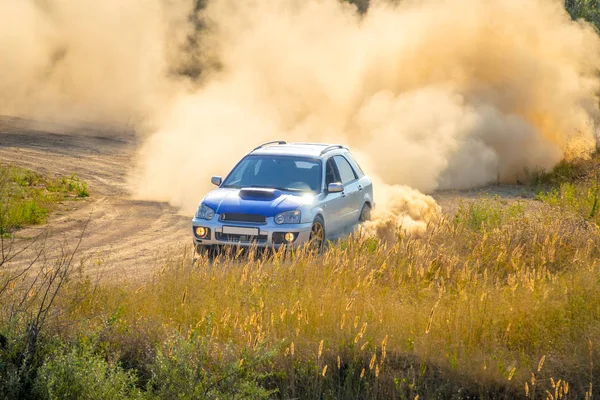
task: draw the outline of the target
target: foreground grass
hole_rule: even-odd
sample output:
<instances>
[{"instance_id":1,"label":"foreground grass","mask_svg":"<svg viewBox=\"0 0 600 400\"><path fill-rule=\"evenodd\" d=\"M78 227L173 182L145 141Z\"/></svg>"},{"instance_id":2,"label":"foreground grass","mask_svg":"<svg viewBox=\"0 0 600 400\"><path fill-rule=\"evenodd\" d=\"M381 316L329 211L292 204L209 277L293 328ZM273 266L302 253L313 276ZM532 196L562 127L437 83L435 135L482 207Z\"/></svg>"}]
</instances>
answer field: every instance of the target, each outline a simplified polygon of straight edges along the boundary
<instances>
[{"instance_id":1,"label":"foreground grass","mask_svg":"<svg viewBox=\"0 0 600 400\"><path fill-rule=\"evenodd\" d=\"M135 373L137 386L149 395L182 394L182 398L193 398L199 394L247 393L250 397L260 394L286 398L362 398L469 397L499 398L521 396L582 398L600 374L596 363L600 338L600 297L597 288L600 283L600 238L597 227L575 216L548 207L532 212L518 211L495 200L483 200L462 208L456 219L432 227L424 237L400 237L391 247L372 240L349 241L344 248L334 247L321 256L302 253L241 261L230 258L192 262L190 255L167 262L147 284L137 287L104 286L90 299L65 316L65 321L79 321L79 327L68 332L72 344L84 339L94 342L94 353Z\"/></svg>"},{"instance_id":2,"label":"foreground grass","mask_svg":"<svg viewBox=\"0 0 600 400\"><path fill-rule=\"evenodd\" d=\"M34 373L18 380L18 352L13 350L28 330L3 324L1 332L7 339L6 351L0 351L1 391L9 397L66 398L417 398L587 398L600 383L599 353L600 335L600 232L587 203L569 202L560 185L540 192L539 201L529 204L499 199L484 199L462 203L457 215L430 227L422 237L399 236L389 245L373 239L357 238L319 255L303 252L262 257L226 257L194 260L191 253L177 256L158 267L152 278L140 285L93 284L84 279L71 279L56 304L55 314L37 348L36 359L28 366ZM594 179L572 181L578 191L592 186Z\"/></svg>"},{"instance_id":3,"label":"foreground grass","mask_svg":"<svg viewBox=\"0 0 600 400\"><path fill-rule=\"evenodd\" d=\"M69 177L49 178L22 167L0 165L0 197L2 201L0 207L0 235L10 235L16 230L27 225L44 224L49 213L57 204L73 197L85 197L89 195L86 183L80 180L74 175Z\"/></svg>"}]
</instances>

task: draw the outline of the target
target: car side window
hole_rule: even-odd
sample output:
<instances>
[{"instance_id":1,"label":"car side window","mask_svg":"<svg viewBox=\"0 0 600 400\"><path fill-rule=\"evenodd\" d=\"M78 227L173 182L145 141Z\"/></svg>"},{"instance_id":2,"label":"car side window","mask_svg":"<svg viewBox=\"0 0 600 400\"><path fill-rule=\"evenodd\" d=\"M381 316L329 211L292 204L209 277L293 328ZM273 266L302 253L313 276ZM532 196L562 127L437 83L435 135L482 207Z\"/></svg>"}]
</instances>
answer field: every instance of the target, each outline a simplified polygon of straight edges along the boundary
<instances>
[{"instance_id":1,"label":"car side window","mask_svg":"<svg viewBox=\"0 0 600 400\"><path fill-rule=\"evenodd\" d=\"M326 183L326 187L331 183L341 182L340 181L339 177L338 179L337 171L335 167L334 162L332 158L331 158L327 161L326 166L326 177L325 179Z\"/></svg>"},{"instance_id":2,"label":"car side window","mask_svg":"<svg viewBox=\"0 0 600 400\"><path fill-rule=\"evenodd\" d=\"M357 176L349 162L342 156L334 156L333 158L335 162L340 175L341 181L344 185L357 179Z\"/></svg>"},{"instance_id":3,"label":"car side window","mask_svg":"<svg viewBox=\"0 0 600 400\"><path fill-rule=\"evenodd\" d=\"M345 156L348 160L354 169L358 177L359 178L363 177L364 173L361 168L356 159L352 154L348 152L348 153L345 154Z\"/></svg>"}]
</instances>

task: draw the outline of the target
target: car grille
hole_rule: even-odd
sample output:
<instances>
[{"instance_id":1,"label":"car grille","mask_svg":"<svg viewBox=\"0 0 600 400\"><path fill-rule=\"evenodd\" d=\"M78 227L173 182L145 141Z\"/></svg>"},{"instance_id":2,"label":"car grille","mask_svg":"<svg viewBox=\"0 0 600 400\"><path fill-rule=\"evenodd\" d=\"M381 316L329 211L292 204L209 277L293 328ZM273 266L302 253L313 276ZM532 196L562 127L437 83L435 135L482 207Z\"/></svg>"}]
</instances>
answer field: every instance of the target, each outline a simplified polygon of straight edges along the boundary
<instances>
[{"instance_id":1,"label":"car grille","mask_svg":"<svg viewBox=\"0 0 600 400\"><path fill-rule=\"evenodd\" d=\"M254 214L232 213L223 213L220 217L220 221L242 222L255 223L262 223L262 224L266 223L266 217L262 215Z\"/></svg>"},{"instance_id":2,"label":"car grille","mask_svg":"<svg viewBox=\"0 0 600 400\"><path fill-rule=\"evenodd\" d=\"M215 236L218 241L234 243L250 244L251 243L262 244L266 243L268 239L268 235L261 235L255 236L235 234L224 234L216 231Z\"/></svg>"}]
</instances>

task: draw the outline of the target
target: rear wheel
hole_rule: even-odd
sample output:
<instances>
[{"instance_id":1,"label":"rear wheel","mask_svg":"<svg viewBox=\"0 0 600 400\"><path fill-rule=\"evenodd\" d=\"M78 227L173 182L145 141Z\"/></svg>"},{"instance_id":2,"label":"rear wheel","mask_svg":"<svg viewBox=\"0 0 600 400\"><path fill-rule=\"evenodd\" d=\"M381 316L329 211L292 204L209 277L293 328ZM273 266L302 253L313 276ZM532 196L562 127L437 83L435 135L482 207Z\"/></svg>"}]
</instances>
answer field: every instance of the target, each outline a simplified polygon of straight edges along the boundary
<instances>
[{"instance_id":1,"label":"rear wheel","mask_svg":"<svg viewBox=\"0 0 600 400\"><path fill-rule=\"evenodd\" d=\"M362 208L359 218L359 222L361 223L372 220L371 219L371 208L369 204L365 203Z\"/></svg>"},{"instance_id":2,"label":"rear wheel","mask_svg":"<svg viewBox=\"0 0 600 400\"><path fill-rule=\"evenodd\" d=\"M311 228L311 232L309 242L311 248L318 251L322 251L324 247L325 237L325 233L324 222L321 216L317 216L313 222L313 224Z\"/></svg>"}]
</instances>

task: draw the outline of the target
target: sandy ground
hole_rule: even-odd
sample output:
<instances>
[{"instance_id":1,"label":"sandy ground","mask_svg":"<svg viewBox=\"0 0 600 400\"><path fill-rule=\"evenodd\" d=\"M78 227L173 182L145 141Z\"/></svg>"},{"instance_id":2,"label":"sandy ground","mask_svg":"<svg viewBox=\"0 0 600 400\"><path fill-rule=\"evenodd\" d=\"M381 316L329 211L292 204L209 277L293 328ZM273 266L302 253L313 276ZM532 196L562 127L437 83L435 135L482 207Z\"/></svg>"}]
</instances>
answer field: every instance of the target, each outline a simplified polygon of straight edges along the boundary
<instances>
[{"instance_id":1,"label":"sandy ground","mask_svg":"<svg viewBox=\"0 0 600 400\"><path fill-rule=\"evenodd\" d=\"M83 237L78 254L80 259L86 259L87 271L99 271L113 278L134 279L148 275L168 257L180 253L185 246L191 251L190 215L180 215L177 209L165 203L134 200L127 189L127 177L133 166L136 148L138 144L136 136L130 131L87 126L83 128L60 124L39 123L35 121L9 117L0 117L0 162L18 165L52 176L70 176L73 172L88 182L91 196L83 201L67 201L59 212L53 213L45 227L37 227L21 230L18 235L23 238L33 237L43 230L50 230L53 246L47 246L48 252L61 246L55 243L65 243L73 246L83 233ZM455 213L460 201L485 196L499 196L509 201L526 200L533 198L533 192L525 186L495 185L483 188L460 191L442 191L433 195L447 215Z\"/></svg>"},{"instance_id":2,"label":"sandy ground","mask_svg":"<svg viewBox=\"0 0 600 400\"><path fill-rule=\"evenodd\" d=\"M90 197L80 201L67 201L61 211L52 214L46 227L36 227L18 231L21 238L34 237L42 230L50 230L52 246L46 246L48 253L66 243L72 247L83 233L78 259L85 259L88 271L98 270L113 277L134 278L148 274L166 257L181 251L182 247L191 246L190 216L180 215L175 208L165 203L133 200L126 187L127 177L132 167L137 143L135 135L131 132L88 127L84 129L66 125L45 123L43 127L37 122L23 119L2 117L0 121L0 162L22 166L52 176L76 174L88 183Z\"/></svg>"}]
</instances>

